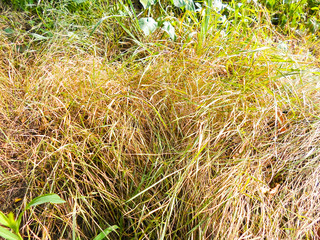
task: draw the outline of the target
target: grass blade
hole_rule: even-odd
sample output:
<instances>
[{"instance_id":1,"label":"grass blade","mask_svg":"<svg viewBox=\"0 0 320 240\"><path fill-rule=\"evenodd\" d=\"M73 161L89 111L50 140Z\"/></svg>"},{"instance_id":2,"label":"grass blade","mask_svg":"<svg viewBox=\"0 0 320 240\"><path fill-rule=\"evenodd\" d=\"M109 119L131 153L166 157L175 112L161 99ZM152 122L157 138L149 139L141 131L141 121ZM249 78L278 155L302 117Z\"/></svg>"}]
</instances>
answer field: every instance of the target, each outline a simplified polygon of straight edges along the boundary
<instances>
[{"instance_id":1,"label":"grass blade","mask_svg":"<svg viewBox=\"0 0 320 240\"><path fill-rule=\"evenodd\" d=\"M118 226L114 225L112 226L111 226L107 228L95 237L93 240L101 240L107 237L107 235L119 228Z\"/></svg>"}]
</instances>

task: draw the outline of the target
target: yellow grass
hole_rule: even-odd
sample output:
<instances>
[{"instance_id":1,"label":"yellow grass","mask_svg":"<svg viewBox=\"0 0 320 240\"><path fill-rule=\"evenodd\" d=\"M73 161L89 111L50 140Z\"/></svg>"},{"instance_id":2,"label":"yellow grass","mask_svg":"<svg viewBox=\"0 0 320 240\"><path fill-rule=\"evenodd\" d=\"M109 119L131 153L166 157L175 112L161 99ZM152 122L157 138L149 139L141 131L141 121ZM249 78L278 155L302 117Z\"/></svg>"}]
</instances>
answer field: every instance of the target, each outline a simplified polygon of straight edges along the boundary
<instances>
[{"instance_id":1,"label":"yellow grass","mask_svg":"<svg viewBox=\"0 0 320 240\"><path fill-rule=\"evenodd\" d=\"M250 34L235 33L225 36L219 33L207 41L200 52L195 51L196 40L183 47L178 43L169 43L153 38L159 45L147 45L153 54L149 54L139 46L133 46L134 57L112 62L99 54L100 49L87 51L76 49L67 39L52 41L41 48L35 45L21 53L16 47L18 43L8 39L2 32L0 36L0 202L2 212L18 211L31 199L41 194L52 192L67 200L66 204L45 207L25 214L21 233L34 239L90 239L109 226L116 225L120 227L117 233L110 234L110 239L315 239L319 226L320 193L319 176L320 127L319 60L309 52L310 40L300 41L268 32L269 38L258 28ZM24 199L16 204L17 198Z\"/></svg>"}]
</instances>

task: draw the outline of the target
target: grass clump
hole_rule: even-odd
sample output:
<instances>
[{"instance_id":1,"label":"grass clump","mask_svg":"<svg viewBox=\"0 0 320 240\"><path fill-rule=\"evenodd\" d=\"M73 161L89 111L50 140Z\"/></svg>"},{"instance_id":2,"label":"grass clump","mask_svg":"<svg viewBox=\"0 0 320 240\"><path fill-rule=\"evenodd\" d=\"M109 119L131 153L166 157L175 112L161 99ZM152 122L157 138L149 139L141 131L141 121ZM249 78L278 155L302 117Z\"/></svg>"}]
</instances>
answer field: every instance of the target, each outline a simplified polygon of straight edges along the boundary
<instances>
[{"instance_id":1,"label":"grass clump","mask_svg":"<svg viewBox=\"0 0 320 240\"><path fill-rule=\"evenodd\" d=\"M251 12L253 21L245 21L249 7L237 13L229 12L227 23L215 18L198 18L188 10L170 20L175 29L176 41L160 29L145 37L133 12L131 17L119 15L127 4L98 3L90 5L92 22L76 18L77 11L70 13L68 8L57 8L46 16L56 25L49 29L31 13L7 10L1 19L0 54L0 157L0 195L1 211L6 213L12 210L19 212L28 201L36 196L50 192L57 193L66 203L48 208L39 208L23 218L20 233L32 239L91 239L110 227L120 227L108 235L112 239L232 239L255 238L278 239L315 239L319 234L319 127L319 56L317 52L319 42L315 35L305 33L304 38L290 33L285 35L272 25L270 14L262 5ZM44 39L36 38L34 34L48 30L52 33ZM15 19L21 22L21 29L13 24ZM24 28L31 21L37 24Z\"/></svg>"}]
</instances>

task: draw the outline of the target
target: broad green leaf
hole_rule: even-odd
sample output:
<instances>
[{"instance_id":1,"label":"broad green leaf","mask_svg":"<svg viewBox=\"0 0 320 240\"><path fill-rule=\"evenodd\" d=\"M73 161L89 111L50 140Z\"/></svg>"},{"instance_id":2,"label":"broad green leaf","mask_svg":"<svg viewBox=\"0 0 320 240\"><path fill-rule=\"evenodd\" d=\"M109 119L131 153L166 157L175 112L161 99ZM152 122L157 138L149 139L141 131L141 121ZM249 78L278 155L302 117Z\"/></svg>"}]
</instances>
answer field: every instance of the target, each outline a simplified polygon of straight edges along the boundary
<instances>
[{"instance_id":1,"label":"broad green leaf","mask_svg":"<svg viewBox=\"0 0 320 240\"><path fill-rule=\"evenodd\" d=\"M166 21L166 22L163 23L163 25L162 29L169 34L170 38L173 40L175 40L176 39L175 30L173 26L172 27L171 23Z\"/></svg>"},{"instance_id":2,"label":"broad green leaf","mask_svg":"<svg viewBox=\"0 0 320 240\"><path fill-rule=\"evenodd\" d=\"M65 203L65 200L61 199L57 194L46 194L35 198L27 205L26 209L29 209L31 207L46 203L50 203L57 204Z\"/></svg>"},{"instance_id":3,"label":"broad green leaf","mask_svg":"<svg viewBox=\"0 0 320 240\"><path fill-rule=\"evenodd\" d=\"M156 0L140 0L140 2L143 6L145 9L156 3Z\"/></svg>"},{"instance_id":4,"label":"broad green leaf","mask_svg":"<svg viewBox=\"0 0 320 240\"><path fill-rule=\"evenodd\" d=\"M7 216L0 211L0 224L5 225L3 226L9 227L9 220Z\"/></svg>"},{"instance_id":5,"label":"broad green leaf","mask_svg":"<svg viewBox=\"0 0 320 240\"><path fill-rule=\"evenodd\" d=\"M214 0L212 3L212 8L219 12L224 8L224 5L221 0Z\"/></svg>"},{"instance_id":6,"label":"broad green leaf","mask_svg":"<svg viewBox=\"0 0 320 240\"><path fill-rule=\"evenodd\" d=\"M184 0L187 2L186 5L186 10L192 11L196 11L196 10L193 0Z\"/></svg>"},{"instance_id":7,"label":"broad green leaf","mask_svg":"<svg viewBox=\"0 0 320 240\"><path fill-rule=\"evenodd\" d=\"M3 31L7 34L13 34L14 32L14 30L10 28L5 28Z\"/></svg>"},{"instance_id":8,"label":"broad green leaf","mask_svg":"<svg viewBox=\"0 0 320 240\"><path fill-rule=\"evenodd\" d=\"M114 231L119 228L118 226L114 225L112 226L111 226L106 229L96 236L93 240L100 240L104 239L107 235L113 231Z\"/></svg>"},{"instance_id":9,"label":"broad green leaf","mask_svg":"<svg viewBox=\"0 0 320 240\"><path fill-rule=\"evenodd\" d=\"M187 9L185 10L194 11L196 10L195 7L193 0L173 0L174 5L177 7L181 8L185 7Z\"/></svg>"},{"instance_id":10,"label":"broad green leaf","mask_svg":"<svg viewBox=\"0 0 320 240\"><path fill-rule=\"evenodd\" d=\"M22 240L22 238L8 230L8 229L5 228L0 226L0 237L1 237L8 240Z\"/></svg>"},{"instance_id":11,"label":"broad green leaf","mask_svg":"<svg viewBox=\"0 0 320 240\"><path fill-rule=\"evenodd\" d=\"M147 36L154 32L158 26L157 22L152 18L150 17L146 18L143 18L139 19L139 25L141 29L144 33Z\"/></svg>"},{"instance_id":12,"label":"broad green leaf","mask_svg":"<svg viewBox=\"0 0 320 240\"><path fill-rule=\"evenodd\" d=\"M181 8L185 6L186 5L185 0L173 0L174 7L175 6Z\"/></svg>"}]
</instances>

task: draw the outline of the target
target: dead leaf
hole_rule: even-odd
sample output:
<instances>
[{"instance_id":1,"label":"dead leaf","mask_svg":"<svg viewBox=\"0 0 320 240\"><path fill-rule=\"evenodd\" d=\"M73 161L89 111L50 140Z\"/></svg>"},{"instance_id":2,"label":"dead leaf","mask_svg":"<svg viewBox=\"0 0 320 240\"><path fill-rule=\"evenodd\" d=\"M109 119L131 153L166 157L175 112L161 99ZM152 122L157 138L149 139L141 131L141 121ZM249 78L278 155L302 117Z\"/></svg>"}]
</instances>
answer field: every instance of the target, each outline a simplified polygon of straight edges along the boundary
<instances>
[{"instance_id":1,"label":"dead leaf","mask_svg":"<svg viewBox=\"0 0 320 240\"><path fill-rule=\"evenodd\" d=\"M270 190L269 195L269 201L271 199L278 193L280 185L278 182L275 187Z\"/></svg>"},{"instance_id":2,"label":"dead leaf","mask_svg":"<svg viewBox=\"0 0 320 240\"><path fill-rule=\"evenodd\" d=\"M278 128L278 133L283 133L289 129L289 125L288 120L286 114L282 112L279 109L276 113L276 117Z\"/></svg>"}]
</instances>

